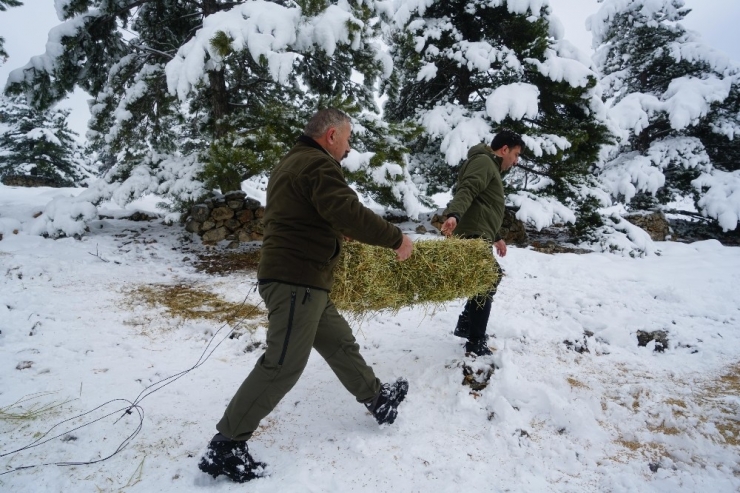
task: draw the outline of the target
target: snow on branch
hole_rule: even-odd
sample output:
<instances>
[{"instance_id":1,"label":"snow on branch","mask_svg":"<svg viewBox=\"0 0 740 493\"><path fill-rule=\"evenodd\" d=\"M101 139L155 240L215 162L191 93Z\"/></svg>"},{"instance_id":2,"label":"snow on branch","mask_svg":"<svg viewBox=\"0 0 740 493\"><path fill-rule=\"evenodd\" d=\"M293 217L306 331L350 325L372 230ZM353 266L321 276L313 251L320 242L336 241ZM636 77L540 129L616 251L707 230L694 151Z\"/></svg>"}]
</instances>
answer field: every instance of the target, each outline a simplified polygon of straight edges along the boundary
<instances>
[{"instance_id":1,"label":"snow on branch","mask_svg":"<svg viewBox=\"0 0 740 493\"><path fill-rule=\"evenodd\" d=\"M236 51L248 50L253 59L259 63L265 60L272 78L278 83L287 83L295 61L301 54L318 49L330 56L341 46L348 46L353 49L360 49L362 41L361 36L353 31L365 27L363 22L352 14L350 5L345 2L331 5L315 17L306 17L298 7L289 8L269 1L258 0L239 5L230 10L216 13L205 18L203 26L191 40L180 48L176 56L166 67L168 90L183 101L194 85L205 80L208 71L220 68L224 58L210 42L221 32L230 40L231 48ZM389 55L381 53L379 46L375 45L376 58L381 65L385 76L391 75L392 65Z\"/></svg>"},{"instance_id":2,"label":"snow on branch","mask_svg":"<svg viewBox=\"0 0 740 493\"><path fill-rule=\"evenodd\" d=\"M495 47L486 41L473 42L462 40L453 45L452 49L446 54L449 58L466 65L469 70L474 71L484 72L491 69L492 64L498 63L515 71L521 71L521 65L514 51L506 47Z\"/></svg>"},{"instance_id":3,"label":"snow on branch","mask_svg":"<svg viewBox=\"0 0 740 493\"><path fill-rule=\"evenodd\" d=\"M692 182L693 186L700 190L707 190L697 204L704 215L716 219L720 226L725 231L736 229L740 218L740 170L729 173L715 169L710 173L704 173Z\"/></svg>"},{"instance_id":4,"label":"snow on branch","mask_svg":"<svg viewBox=\"0 0 740 493\"><path fill-rule=\"evenodd\" d=\"M654 166L650 158L640 155L637 151L626 154L622 154L616 159L605 165L601 175L601 180L612 196L617 197L624 196L624 203L629 203L634 196L640 191L644 191L654 194L665 184L665 176L662 171Z\"/></svg>"},{"instance_id":5,"label":"snow on branch","mask_svg":"<svg viewBox=\"0 0 740 493\"><path fill-rule=\"evenodd\" d=\"M498 87L486 98L486 111L493 121L498 123L509 117L515 120L520 120L524 118L534 119L537 115L539 110L539 90L535 85L524 83L514 83Z\"/></svg>"},{"instance_id":6,"label":"snow on branch","mask_svg":"<svg viewBox=\"0 0 740 493\"><path fill-rule=\"evenodd\" d=\"M407 167L391 162L385 162L375 167L370 166L371 159L375 156L375 152L359 152L352 149L349 154L341 163L342 167L351 172L357 172L364 169L375 183L383 187L388 187L391 193L403 206L409 217L416 218L422 210L422 205L418 198L420 194L418 187L414 184Z\"/></svg>"},{"instance_id":7,"label":"snow on branch","mask_svg":"<svg viewBox=\"0 0 740 493\"><path fill-rule=\"evenodd\" d=\"M552 134L528 135L521 135L525 143L527 151L537 157L540 157L546 154L554 155L571 147L571 143L566 138Z\"/></svg>"},{"instance_id":8,"label":"snow on branch","mask_svg":"<svg viewBox=\"0 0 740 493\"><path fill-rule=\"evenodd\" d=\"M669 44L666 49L675 60L677 62L686 61L690 63L707 63L713 71L727 76L738 73L738 67L736 63L732 62L727 55L710 47L701 41L697 35L688 30L680 39Z\"/></svg>"},{"instance_id":9,"label":"snow on branch","mask_svg":"<svg viewBox=\"0 0 740 493\"><path fill-rule=\"evenodd\" d=\"M602 251L625 255L642 257L654 254L658 251L654 242L646 231L616 214L605 217L606 224L598 229L595 236L598 239L591 245Z\"/></svg>"},{"instance_id":10,"label":"snow on branch","mask_svg":"<svg viewBox=\"0 0 740 493\"><path fill-rule=\"evenodd\" d=\"M586 19L586 29L592 33L592 46L595 50L604 43L609 33L611 23L618 15L629 12L638 17L648 19L659 18L669 21L679 21L686 12L684 8L684 0L604 0L602 5L598 11Z\"/></svg>"},{"instance_id":11,"label":"snow on branch","mask_svg":"<svg viewBox=\"0 0 740 493\"><path fill-rule=\"evenodd\" d=\"M535 226L538 230L556 223L564 222L569 223L575 223L576 219L574 212L552 197L541 197L525 191L519 191L518 193L509 195L507 198L513 205L519 209L516 214L517 219Z\"/></svg>"},{"instance_id":12,"label":"snow on branch","mask_svg":"<svg viewBox=\"0 0 740 493\"><path fill-rule=\"evenodd\" d=\"M389 16L398 27L405 27L411 18L416 14L423 16L428 8L441 0L395 0L395 5L393 9L393 14ZM549 5L548 0L490 0L486 2L486 6L490 8L505 6L510 13L515 14L529 14L533 20L540 17L542 8Z\"/></svg>"},{"instance_id":13,"label":"snow on branch","mask_svg":"<svg viewBox=\"0 0 740 493\"><path fill-rule=\"evenodd\" d=\"M655 195L666 182L666 178L663 171L669 167L677 167L685 169L699 169L707 173L711 168L710 158L707 154L703 145L699 139L691 137L677 137L664 139L652 143L645 156L636 151L621 154L616 158L604 165L600 174L600 180L613 197L624 197L624 203L628 203L639 192L645 192Z\"/></svg>"},{"instance_id":14,"label":"snow on branch","mask_svg":"<svg viewBox=\"0 0 740 493\"><path fill-rule=\"evenodd\" d=\"M591 78L596 78L596 74L586 65L576 59L564 58L551 49L546 50L546 60L543 62L533 58L527 58L524 61L535 66L541 74L556 82L566 82L573 87L586 87Z\"/></svg>"},{"instance_id":15,"label":"snow on branch","mask_svg":"<svg viewBox=\"0 0 740 493\"><path fill-rule=\"evenodd\" d=\"M265 56L268 62L271 74L275 80L283 82L292 68L294 54L284 52L297 41L297 28L299 24L301 12L296 8L287 8L271 2L256 1L239 5L231 10L219 12L206 17L202 27L195 36L179 49L174 59L167 64L166 69L168 90L184 101L192 87L207 79L206 71L219 69L222 61L222 56L211 42L218 33L224 33L231 41L231 45L234 50L249 49L251 56L260 63L260 56ZM288 70L283 69L282 64L288 64Z\"/></svg>"},{"instance_id":16,"label":"snow on branch","mask_svg":"<svg viewBox=\"0 0 740 493\"><path fill-rule=\"evenodd\" d=\"M97 9L91 9L90 11L67 21L51 29L49 32L44 54L32 57L26 65L10 72L7 82L6 89L13 84L24 84L33 85L35 82L35 77L40 73L53 74L57 66L57 60L65 54L64 38L73 38L77 36L79 31L85 27L88 22L92 22L102 15Z\"/></svg>"},{"instance_id":17,"label":"snow on branch","mask_svg":"<svg viewBox=\"0 0 740 493\"><path fill-rule=\"evenodd\" d=\"M631 93L625 97L610 109L609 114L610 118L614 121L620 130L629 131L633 131L637 135L650 125L651 117L658 111L663 110L663 104L658 98L650 94L636 93ZM628 137L630 133L626 132L621 135L624 140Z\"/></svg>"},{"instance_id":18,"label":"snow on branch","mask_svg":"<svg viewBox=\"0 0 740 493\"><path fill-rule=\"evenodd\" d=\"M732 78L722 79L710 75L703 79L692 77L681 77L673 80L661 99L650 94L638 93L631 93L616 104L610 111L610 115L620 128L638 134L648 127L654 114L658 112L666 113L673 129L680 130L696 123L699 118L706 116L710 109L712 103L720 102L728 97L732 83Z\"/></svg>"},{"instance_id":19,"label":"snow on branch","mask_svg":"<svg viewBox=\"0 0 740 493\"><path fill-rule=\"evenodd\" d=\"M710 74L707 78L703 79L692 77L682 77L673 80L664 94L663 108L668 114L669 120L673 129L680 130L695 123L700 118L706 116L710 108L711 103L724 101L728 97L731 87L731 79L720 79Z\"/></svg>"},{"instance_id":20,"label":"snow on branch","mask_svg":"<svg viewBox=\"0 0 740 493\"><path fill-rule=\"evenodd\" d=\"M467 153L470 148L484 141L489 142L493 137L490 125L486 120L485 115L481 113L470 114L468 110L458 105L448 103L443 105L437 105L432 110L425 112L421 115L421 123L432 137L443 137L440 149L445 157L446 164L454 167L467 157Z\"/></svg>"}]
</instances>

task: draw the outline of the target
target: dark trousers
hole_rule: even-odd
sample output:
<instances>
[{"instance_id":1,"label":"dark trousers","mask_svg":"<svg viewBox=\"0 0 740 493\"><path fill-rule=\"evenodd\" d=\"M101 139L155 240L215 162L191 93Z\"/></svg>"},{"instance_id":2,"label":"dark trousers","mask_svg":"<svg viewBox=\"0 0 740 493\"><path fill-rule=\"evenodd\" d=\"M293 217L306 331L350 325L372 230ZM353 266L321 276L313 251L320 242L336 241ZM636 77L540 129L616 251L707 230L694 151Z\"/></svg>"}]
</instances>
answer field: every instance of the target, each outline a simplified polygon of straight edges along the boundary
<instances>
[{"instance_id":1,"label":"dark trousers","mask_svg":"<svg viewBox=\"0 0 740 493\"><path fill-rule=\"evenodd\" d=\"M496 281L487 293L484 293L468 299L463 311L458 320L457 331L464 334L467 333L467 339L470 341L479 341L485 339L488 321L490 316L492 301L503 276L503 272L494 258L495 267L498 271L498 275Z\"/></svg>"},{"instance_id":2,"label":"dark trousers","mask_svg":"<svg viewBox=\"0 0 740 493\"><path fill-rule=\"evenodd\" d=\"M216 428L223 435L234 440L248 440L262 419L268 415L297 382L307 363L311 350L315 349L327 363L347 390L360 402L369 401L377 394L381 386L373 371L360 354L358 345L347 322L338 312L326 291L275 282L259 285L259 291L268 310L267 349L235 394Z\"/></svg>"}]
</instances>

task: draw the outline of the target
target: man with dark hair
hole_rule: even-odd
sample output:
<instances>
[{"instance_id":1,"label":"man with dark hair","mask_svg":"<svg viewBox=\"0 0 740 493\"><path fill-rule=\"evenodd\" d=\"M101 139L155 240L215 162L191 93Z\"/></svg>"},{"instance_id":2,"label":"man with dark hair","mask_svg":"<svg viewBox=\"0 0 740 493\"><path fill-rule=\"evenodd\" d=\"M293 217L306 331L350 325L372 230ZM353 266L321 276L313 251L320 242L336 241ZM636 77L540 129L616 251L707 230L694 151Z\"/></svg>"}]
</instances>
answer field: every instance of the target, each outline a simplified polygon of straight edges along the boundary
<instances>
[{"instance_id":1,"label":"man with dark hair","mask_svg":"<svg viewBox=\"0 0 740 493\"><path fill-rule=\"evenodd\" d=\"M268 311L267 348L230 402L216 427L218 431L198 465L201 470L213 476L224 475L237 482L244 482L259 476L265 465L251 458L246 443L261 422L296 383L306 366L312 347L324 358L346 389L371 412L379 424L393 423L397 415L397 408L408 392L408 382L401 378L391 384L382 384L360 354L358 345L347 322L338 312L329 295L333 280L333 271L341 252L344 238L394 249L400 262L412 254L413 245L410 238L393 225L363 206L354 190L346 183L339 163L350 151L351 121L347 115L337 109L324 109L313 116L296 144L272 171L268 182L264 224L264 237L258 269L259 291Z\"/></svg>"},{"instance_id":2,"label":"man with dark hair","mask_svg":"<svg viewBox=\"0 0 740 493\"><path fill-rule=\"evenodd\" d=\"M503 258L506 254L506 244L499 234L505 211L505 199L502 176L516 164L521 153L525 146L521 136L509 130L504 130L496 135L489 146L482 143L471 148L468 153L468 158L461 166L454 195L443 214L447 217L441 228L441 232L447 237L454 233L469 238L484 238L494 245L498 254ZM454 334L467 339L465 347L466 353L481 356L492 354L486 342L487 337L486 332L492 302L502 275L501 268L496 282L487 293L483 293L468 300L462 313L459 317Z\"/></svg>"}]
</instances>

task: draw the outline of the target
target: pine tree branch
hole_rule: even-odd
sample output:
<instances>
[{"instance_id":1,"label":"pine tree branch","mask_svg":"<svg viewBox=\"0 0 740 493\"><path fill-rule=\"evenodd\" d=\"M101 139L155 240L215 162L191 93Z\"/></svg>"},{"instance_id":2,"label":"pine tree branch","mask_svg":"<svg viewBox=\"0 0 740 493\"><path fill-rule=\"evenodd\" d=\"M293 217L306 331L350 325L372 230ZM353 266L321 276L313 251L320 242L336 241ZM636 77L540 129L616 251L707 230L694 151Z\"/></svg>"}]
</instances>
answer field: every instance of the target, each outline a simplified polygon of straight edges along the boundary
<instances>
[{"instance_id":1,"label":"pine tree branch","mask_svg":"<svg viewBox=\"0 0 740 493\"><path fill-rule=\"evenodd\" d=\"M520 168L527 172L530 172L537 175L550 178L550 175L544 172L539 171L535 169L524 165L520 163L515 166L519 168Z\"/></svg>"},{"instance_id":2,"label":"pine tree branch","mask_svg":"<svg viewBox=\"0 0 740 493\"><path fill-rule=\"evenodd\" d=\"M672 214L683 215L696 218L711 224L712 220L700 214L691 212L674 209L667 209L662 211L666 214Z\"/></svg>"},{"instance_id":3,"label":"pine tree branch","mask_svg":"<svg viewBox=\"0 0 740 493\"><path fill-rule=\"evenodd\" d=\"M131 41L127 40L126 41L131 47L166 57L169 59L173 59L174 55L164 52L139 44L135 44Z\"/></svg>"}]
</instances>

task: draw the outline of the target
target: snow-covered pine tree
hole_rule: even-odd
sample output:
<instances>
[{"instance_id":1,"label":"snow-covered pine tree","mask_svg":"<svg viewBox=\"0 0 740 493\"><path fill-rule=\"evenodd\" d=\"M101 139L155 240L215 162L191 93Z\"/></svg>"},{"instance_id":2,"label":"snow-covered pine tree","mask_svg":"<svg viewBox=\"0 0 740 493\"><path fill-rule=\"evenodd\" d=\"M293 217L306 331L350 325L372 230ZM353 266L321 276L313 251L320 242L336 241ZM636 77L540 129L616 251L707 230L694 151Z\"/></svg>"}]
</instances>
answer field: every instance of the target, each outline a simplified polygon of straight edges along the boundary
<instances>
[{"instance_id":1,"label":"snow-covered pine tree","mask_svg":"<svg viewBox=\"0 0 740 493\"><path fill-rule=\"evenodd\" d=\"M610 100L610 114L623 131L621 143L615 147L599 171L600 177L613 196L632 210L659 208L699 211L716 221L726 230L736 228L740 214L740 97L740 69L724 55L706 46L696 34L685 29L679 22L690 12L681 0L603 0L603 5L586 23L593 35L594 59L601 73L606 98Z\"/></svg>"},{"instance_id":2,"label":"snow-covered pine tree","mask_svg":"<svg viewBox=\"0 0 740 493\"><path fill-rule=\"evenodd\" d=\"M214 68L225 71L233 92L229 99L238 108L222 120L227 131L210 149L220 164L211 171L223 170L234 181L268 169L285 153L299 135L310 115L321 107L334 106L346 111L355 121L353 146L355 150L345 162L348 179L356 184L358 189L386 206L402 208L411 216L419 213L418 191L406 171L406 154L397 137L406 127L390 126L381 121L375 100L379 80L390 76L392 64L379 42L384 2L329 2L322 0L298 0L298 8L286 7L276 2L251 2L211 18L193 40L182 48L167 68L171 90L176 91L182 100L202 100L203 83ZM252 161L262 164L236 170L232 165Z\"/></svg>"},{"instance_id":3,"label":"snow-covered pine tree","mask_svg":"<svg viewBox=\"0 0 740 493\"><path fill-rule=\"evenodd\" d=\"M396 71L389 88L390 99L385 106L386 116L393 122L413 122L423 126L423 132L408 144L411 149L411 172L428 194L446 191L453 185L458 167L472 145L489 140L503 127L523 134L527 148L521 167L508 178L510 202L519 207L518 216L542 228L558 220L571 222L588 217L596 202L589 195L589 167L597 161L600 148L610 139L596 77L588 58L562 37L562 26L542 1L473 0L427 1L406 0L402 2L395 15L399 28L394 34L391 45Z\"/></svg>"},{"instance_id":4,"label":"snow-covered pine tree","mask_svg":"<svg viewBox=\"0 0 740 493\"><path fill-rule=\"evenodd\" d=\"M185 204L215 187L224 192L240 186L241 180L270 168L300 134L308 116L321 105L339 98L351 98L360 115L378 112L371 95L379 75L388 76L393 66L376 39L378 13L374 2L306 0L291 2L256 0L237 4L220 0L207 0L198 4L181 0L143 0L135 2L120 0L57 0L57 9L67 21L51 31L46 53L12 73L8 91L27 94L37 107L46 107L79 86L94 96L90 137L92 146L109 169L104 180L78 197L94 204L109 197L123 204L145 193L162 194ZM45 226L36 228L41 233L55 234L50 217Z\"/></svg>"},{"instance_id":5,"label":"snow-covered pine tree","mask_svg":"<svg viewBox=\"0 0 740 493\"><path fill-rule=\"evenodd\" d=\"M49 109L41 112L29 106L22 97L0 97L0 178L8 176L34 177L56 186L76 186L91 175L81 147L75 138L76 134L67 125L68 110Z\"/></svg>"},{"instance_id":6,"label":"snow-covered pine tree","mask_svg":"<svg viewBox=\"0 0 740 493\"><path fill-rule=\"evenodd\" d=\"M164 66L174 55L181 44L191 37L201 21L203 13L199 6L180 0L145 0L134 2L123 0L56 0L56 10L63 23L50 31L45 53L32 58L27 65L11 72L5 93L25 95L34 108L44 109L63 99L78 86L92 96L88 138L90 154L95 154L106 171L105 178L77 198L95 204L111 197L122 205L146 193L156 193L180 202L192 200L206 193L198 173L203 169L198 152L208 146L185 117L185 109L167 90ZM37 228L41 233L54 235L58 232Z\"/></svg>"},{"instance_id":7,"label":"snow-covered pine tree","mask_svg":"<svg viewBox=\"0 0 740 493\"><path fill-rule=\"evenodd\" d=\"M14 7L24 5L18 0L0 0L0 11L6 11L8 7ZM8 56L7 52L4 49L4 38L0 35L0 63L6 60Z\"/></svg>"}]
</instances>

